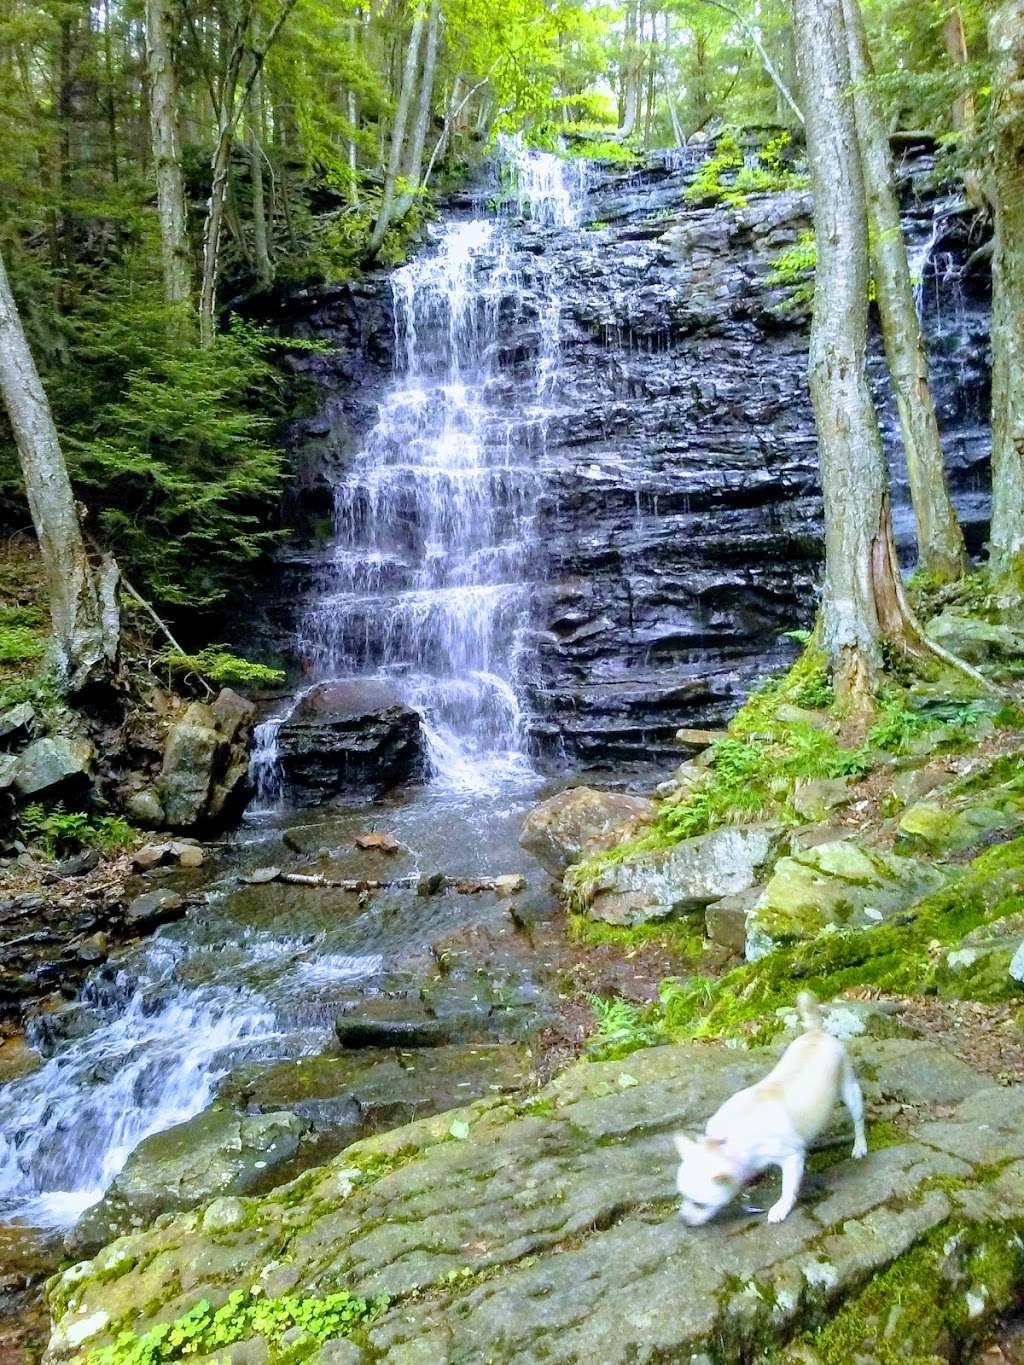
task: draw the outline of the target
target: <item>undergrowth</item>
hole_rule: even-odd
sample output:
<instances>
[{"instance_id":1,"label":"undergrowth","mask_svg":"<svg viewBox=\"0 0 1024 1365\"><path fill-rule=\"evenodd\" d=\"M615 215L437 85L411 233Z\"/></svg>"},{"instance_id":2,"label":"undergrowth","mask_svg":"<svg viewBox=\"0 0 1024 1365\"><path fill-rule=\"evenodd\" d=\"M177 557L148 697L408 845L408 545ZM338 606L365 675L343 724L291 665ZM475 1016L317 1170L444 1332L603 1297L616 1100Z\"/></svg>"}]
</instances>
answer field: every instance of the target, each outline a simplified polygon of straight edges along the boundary
<instances>
[{"instance_id":1,"label":"undergrowth","mask_svg":"<svg viewBox=\"0 0 1024 1365\"><path fill-rule=\"evenodd\" d=\"M279 1346L284 1335L297 1327L310 1346L350 1334L353 1329L373 1321L386 1309L390 1301L385 1294L370 1300L342 1291L317 1298L292 1296L264 1299L255 1288L249 1292L237 1290L216 1310L205 1298L176 1320L157 1324L140 1336L131 1331L121 1332L110 1346L94 1349L86 1355L87 1365L153 1365L207 1354L252 1337L262 1337L272 1346Z\"/></svg>"},{"instance_id":2,"label":"undergrowth","mask_svg":"<svg viewBox=\"0 0 1024 1365\"><path fill-rule=\"evenodd\" d=\"M170 650L165 651L158 660L173 674L183 679L193 674L216 686L272 687L283 682L286 674L281 670L245 659L222 645L210 645L193 654Z\"/></svg>"},{"instance_id":3,"label":"undergrowth","mask_svg":"<svg viewBox=\"0 0 1024 1365\"><path fill-rule=\"evenodd\" d=\"M50 858L76 852L82 849L95 849L101 852L111 852L132 842L136 836L136 830L122 817L114 815L97 816L81 811L67 811L61 802L48 809L40 803L33 803L25 807L20 818L22 832L31 840L39 843Z\"/></svg>"},{"instance_id":4,"label":"undergrowth","mask_svg":"<svg viewBox=\"0 0 1024 1365\"><path fill-rule=\"evenodd\" d=\"M717 141L714 154L703 163L686 192L686 200L692 204L707 204L724 203L734 208L746 207L751 193L801 188L808 183L807 176L794 171L786 161L791 142L790 134L784 132L767 142L757 155L756 164L750 166L734 133L726 131Z\"/></svg>"}]
</instances>

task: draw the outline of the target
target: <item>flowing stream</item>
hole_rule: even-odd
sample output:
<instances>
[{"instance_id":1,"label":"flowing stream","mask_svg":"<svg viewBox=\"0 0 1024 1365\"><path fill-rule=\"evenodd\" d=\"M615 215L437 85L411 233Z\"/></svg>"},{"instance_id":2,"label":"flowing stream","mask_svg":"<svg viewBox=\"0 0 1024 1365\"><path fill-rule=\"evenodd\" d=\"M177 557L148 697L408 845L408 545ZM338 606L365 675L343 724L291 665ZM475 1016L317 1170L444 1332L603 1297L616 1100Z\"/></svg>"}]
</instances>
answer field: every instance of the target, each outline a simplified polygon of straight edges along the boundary
<instances>
[{"instance_id":1,"label":"flowing stream","mask_svg":"<svg viewBox=\"0 0 1024 1365\"><path fill-rule=\"evenodd\" d=\"M312 662L310 681L358 677L384 678L422 715L432 773L426 791L397 798L383 815L406 848L403 873L443 868L494 876L522 867L514 833L535 780L528 757L520 681L527 644L531 575L536 574L535 511L542 484L543 429L558 393L559 301L555 279L533 328L537 339L525 378L517 376L514 406L499 373L501 333L522 307L509 248L512 215L454 219L438 228L431 246L393 275L396 373L364 445L334 488L334 540L325 590L300 622L297 649ZM76 1004L62 1012L59 1032L43 1019L32 1026L46 1058L38 1070L0 1089L0 1216L39 1228L65 1228L101 1196L142 1138L193 1117L211 1101L221 1080L242 1063L317 1053L328 1045L336 1013L391 980L402 955L483 911L460 897L386 897L341 914L335 901L280 886L238 887L230 873L280 856L279 828L289 822L277 748L277 733L294 700L257 729L251 768L260 821L237 838L202 909L94 971ZM555 227L575 225L586 181L578 166L510 144L505 149L516 213ZM348 848L368 813L341 812L320 821L312 844Z\"/></svg>"}]
</instances>

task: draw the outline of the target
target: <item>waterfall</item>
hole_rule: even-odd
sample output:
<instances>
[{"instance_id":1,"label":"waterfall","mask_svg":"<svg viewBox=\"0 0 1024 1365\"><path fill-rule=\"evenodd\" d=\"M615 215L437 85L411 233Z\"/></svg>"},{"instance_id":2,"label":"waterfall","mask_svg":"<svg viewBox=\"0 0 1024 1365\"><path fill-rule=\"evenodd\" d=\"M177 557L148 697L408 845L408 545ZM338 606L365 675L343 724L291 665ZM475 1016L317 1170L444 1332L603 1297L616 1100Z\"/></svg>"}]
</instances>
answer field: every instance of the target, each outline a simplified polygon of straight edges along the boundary
<instances>
[{"instance_id":1,"label":"waterfall","mask_svg":"<svg viewBox=\"0 0 1024 1365\"><path fill-rule=\"evenodd\" d=\"M491 789L529 770L522 675L530 623L530 581L536 570L535 519L544 478L540 466L545 421L557 386L560 323L557 281L538 261L537 345L525 387L518 373L516 406L511 406L501 371L501 332L526 317L520 278L514 272L507 224L499 218L451 220L437 232L433 248L392 274L396 373L365 442L333 487L334 537L326 588L299 622L296 647L316 680L371 677L386 680L422 717L433 781L457 790ZM580 164L524 149L519 141L507 140L502 152L521 213L544 225L569 227L578 222L586 175Z\"/></svg>"}]
</instances>

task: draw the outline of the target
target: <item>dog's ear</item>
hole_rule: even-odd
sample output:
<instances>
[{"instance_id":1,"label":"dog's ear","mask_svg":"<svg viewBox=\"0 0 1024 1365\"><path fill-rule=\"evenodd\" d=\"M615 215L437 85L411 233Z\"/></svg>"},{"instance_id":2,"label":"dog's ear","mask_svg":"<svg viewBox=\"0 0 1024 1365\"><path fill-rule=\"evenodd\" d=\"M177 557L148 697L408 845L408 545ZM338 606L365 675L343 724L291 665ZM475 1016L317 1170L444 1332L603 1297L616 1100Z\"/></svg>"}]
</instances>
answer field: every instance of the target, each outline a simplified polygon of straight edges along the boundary
<instances>
[{"instance_id":1,"label":"dog's ear","mask_svg":"<svg viewBox=\"0 0 1024 1365\"><path fill-rule=\"evenodd\" d=\"M726 1140L723 1138L712 1138L708 1137L704 1139L706 1147L713 1149L719 1149L725 1146Z\"/></svg>"},{"instance_id":2,"label":"dog's ear","mask_svg":"<svg viewBox=\"0 0 1024 1365\"><path fill-rule=\"evenodd\" d=\"M683 1133L675 1133L673 1136L673 1141L678 1154L682 1159L688 1156L696 1144L689 1136Z\"/></svg>"},{"instance_id":3,"label":"dog's ear","mask_svg":"<svg viewBox=\"0 0 1024 1365\"><path fill-rule=\"evenodd\" d=\"M712 1177L712 1182L723 1185L728 1185L732 1183L732 1178L727 1172L717 1172Z\"/></svg>"}]
</instances>

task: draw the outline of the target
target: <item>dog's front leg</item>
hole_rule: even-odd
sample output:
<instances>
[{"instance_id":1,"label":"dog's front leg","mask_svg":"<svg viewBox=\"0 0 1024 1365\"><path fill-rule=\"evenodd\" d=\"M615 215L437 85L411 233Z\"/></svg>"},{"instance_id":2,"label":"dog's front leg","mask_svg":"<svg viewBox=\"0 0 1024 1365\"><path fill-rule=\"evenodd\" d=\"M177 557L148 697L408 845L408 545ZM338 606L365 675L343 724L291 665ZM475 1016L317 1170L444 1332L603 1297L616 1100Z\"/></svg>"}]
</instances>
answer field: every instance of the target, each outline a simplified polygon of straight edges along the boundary
<instances>
[{"instance_id":1,"label":"dog's front leg","mask_svg":"<svg viewBox=\"0 0 1024 1365\"><path fill-rule=\"evenodd\" d=\"M768 1223L778 1223L784 1220L792 1210L799 1190L804 1168L804 1151L800 1149L781 1159L778 1163L782 1176L782 1190L779 1200L768 1210L767 1219Z\"/></svg>"}]
</instances>

